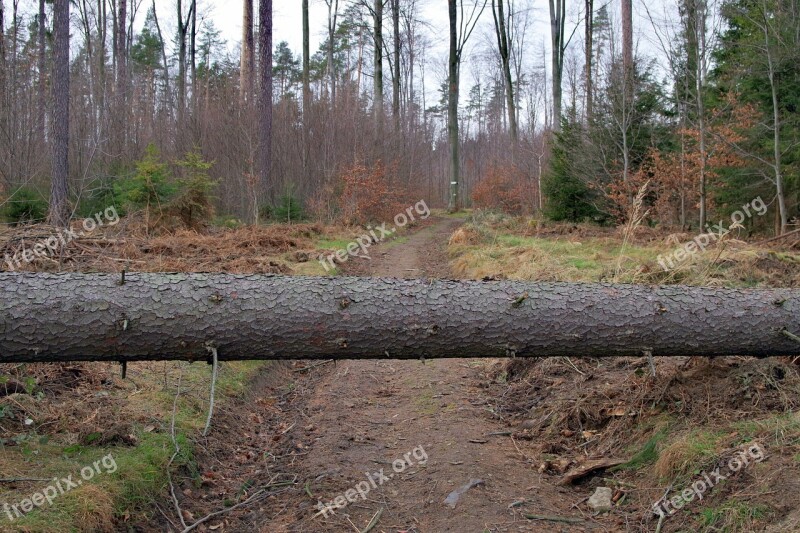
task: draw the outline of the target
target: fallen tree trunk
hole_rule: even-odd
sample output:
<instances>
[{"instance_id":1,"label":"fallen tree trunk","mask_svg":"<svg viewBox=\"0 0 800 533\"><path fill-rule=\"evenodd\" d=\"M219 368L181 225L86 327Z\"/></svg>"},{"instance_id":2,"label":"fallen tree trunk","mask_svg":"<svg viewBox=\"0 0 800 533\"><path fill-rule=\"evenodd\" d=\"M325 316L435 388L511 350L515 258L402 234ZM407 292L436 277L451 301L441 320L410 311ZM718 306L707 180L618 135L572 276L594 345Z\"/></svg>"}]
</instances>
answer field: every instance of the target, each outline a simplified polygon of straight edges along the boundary
<instances>
[{"instance_id":1,"label":"fallen tree trunk","mask_svg":"<svg viewBox=\"0 0 800 533\"><path fill-rule=\"evenodd\" d=\"M697 287L515 282L494 282L333 277L299 277L211 274L128 274L123 285L119 275L0 273L0 362L91 360L133 361L137 360L208 359L210 346L216 348L220 360L267 359L302 359L578 356L632 356L650 352L656 356L691 355L744 355L763 356L800 354L800 344L790 336L800 333L800 289L738 290Z\"/></svg>"}]
</instances>

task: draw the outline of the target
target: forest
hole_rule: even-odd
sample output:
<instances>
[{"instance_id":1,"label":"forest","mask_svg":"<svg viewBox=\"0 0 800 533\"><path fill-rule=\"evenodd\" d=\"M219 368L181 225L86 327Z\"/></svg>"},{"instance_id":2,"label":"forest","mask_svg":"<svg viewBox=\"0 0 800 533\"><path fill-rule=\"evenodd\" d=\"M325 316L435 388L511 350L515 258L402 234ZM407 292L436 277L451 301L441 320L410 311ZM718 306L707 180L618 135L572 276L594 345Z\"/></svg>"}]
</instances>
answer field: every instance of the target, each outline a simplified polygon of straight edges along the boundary
<instances>
[{"instance_id":1,"label":"forest","mask_svg":"<svg viewBox=\"0 0 800 533\"><path fill-rule=\"evenodd\" d=\"M567 532L732 533L800 531L800 311L800 0L0 0L0 532L207 531L313 533Z\"/></svg>"},{"instance_id":2,"label":"forest","mask_svg":"<svg viewBox=\"0 0 800 533\"><path fill-rule=\"evenodd\" d=\"M241 45L232 53L214 23L210 6L187 0L175 6L153 2L76 2L60 14L50 2L5 1L0 21L0 132L0 197L7 222L46 218L61 220L68 211L82 216L113 204L129 210L202 203L199 222L210 223L215 216L248 223L260 220L364 221L382 214L358 196L381 195L388 213L408 198L425 198L432 206L492 208L515 214L534 214L554 220L591 221L606 225L625 223L633 199L643 187L648 225L682 230L702 229L758 196L771 207L770 217L748 220L748 231L779 235L796 228L798 213L798 5L791 1L706 2L683 0L656 6L637 5L637 41L634 37L631 1L617 5L552 1L546 9L530 0L449 3L449 53L436 35L445 30L423 20L423 0L325 1L324 39L312 54L307 2L303 2L303 50L291 50L287 42L273 43L271 6L243 2ZM549 34L535 33L549 22Z\"/></svg>"}]
</instances>

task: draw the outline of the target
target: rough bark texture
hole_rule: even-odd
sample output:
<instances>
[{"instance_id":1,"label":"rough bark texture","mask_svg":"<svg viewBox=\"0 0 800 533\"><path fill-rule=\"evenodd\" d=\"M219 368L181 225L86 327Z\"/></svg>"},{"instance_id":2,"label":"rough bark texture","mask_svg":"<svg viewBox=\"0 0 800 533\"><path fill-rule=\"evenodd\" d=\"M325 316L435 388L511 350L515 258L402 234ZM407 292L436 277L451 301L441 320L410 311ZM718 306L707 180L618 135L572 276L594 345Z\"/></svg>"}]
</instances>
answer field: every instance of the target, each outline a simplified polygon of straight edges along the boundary
<instances>
[{"instance_id":1,"label":"rough bark texture","mask_svg":"<svg viewBox=\"0 0 800 533\"><path fill-rule=\"evenodd\" d=\"M308 114L310 107L310 38L309 15L309 5L308 0L303 0L302 5L302 33L303 48L302 71L303 95L303 112Z\"/></svg>"},{"instance_id":2,"label":"rough bark texture","mask_svg":"<svg viewBox=\"0 0 800 533\"><path fill-rule=\"evenodd\" d=\"M585 97L586 103L585 113L588 121L591 121L593 116L593 60L593 40L594 18L594 0L585 0L586 15L585 18L585 73L586 93Z\"/></svg>"},{"instance_id":3,"label":"rough bark texture","mask_svg":"<svg viewBox=\"0 0 800 533\"><path fill-rule=\"evenodd\" d=\"M373 110L377 127L377 142L382 145L383 137L383 100L384 96L383 87L383 36L382 32L383 24L383 0L375 0L373 18L374 16L374 61L373 96L374 100L373 105Z\"/></svg>"},{"instance_id":4,"label":"rough bark texture","mask_svg":"<svg viewBox=\"0 0 800 533\"><path fill-rule=\"evenodd\" d=\"M394 47L393 49L394 59L392 80L393 86L393 104L392 109L395 133L400 133L400 102L401 80L401 51L400 28L400 0L392 0L392 9L393 29Z\"/></svg>"},{"instance_id":5,"label":"rough bark texture","mask_svg":"<svg viewBox=\"0 0 800 533\"><path fill-rule=\"evenodd\" d=\"M623 66L626 86L629 90L633 80L633 72L634 68L633 61L633 47L632 0L622 0L621 5L622 29L622 46Z\"/></svg>"},{"instance_id":6,"label":"rough bark texture","mask_svg":"<svg viewBox=\"0 0 800 533\"><path fill-rule=\"evenodd\" d=\"M126 45L127 41L127 0L119 0L117 38L116 43L117 69L116 88L120 106L125 104L125 99L127 72L127 59L126 57L127 49Z\"/></svg>"},{"instance_id":7,"label":"rough bark texture","mask_svg":"<svg viewBox=\"0 0 800 533\"><path fill-rule=\"evenodd\" d=\"M5 30L4 23L4 4L3 0L0 0L0 69L3 69L5 64L5 55L4 34Z\"/></svg>"},{"instance_id":8,"label":"rough bark texture","mask_svg":"<svg viewBox=\"0 0 800 533\"><path fill-rule=\"evenodd\" d=\"M46 74L46 29L45 0L40 0L37 24L38 36L38 101L37 129L42 141L46 140L45 125L46 105L47 97ZM0 26L0 32L4 31L1 24Z\"/></svg>"},{"instance_id":9,"label":"rough bark texture","mask_svg":"<svg viewBox=\"0 0 800 533\"><path fill-rule=\"evenodd\" d=\"M259 147L258 158L259 188L258 192L259 206L267 202L269 192L272 157L273 80L272 73L273 58L272 45L272 0L260 0L259 5L259 98L258 102L259 124Z\"/></svg>"},{"instance_id":10,"label":"rough bark texture","mask_svg":"<svg viewBox=\"0 0 800 533\"><path fill-rule=\"evenodd\" d=\"M70 85L69 58L69 0L55 0L53 9L54 17L54 38L53 115L53 171L48 222L52 225L60 227L66 227L69 221L70 215L68 183L69 171L69 89Z\"/></svg>"},{"instance_id":11,"label":"rough bark texture","mask_svg":"<svg viewBox=\"0 0 800 533\"><path fill-rule=\"evenodd\" d=\"M682 355L798 355L800 345L781 330L800 334L800 289L738 290L693 287L514 282L440 281L375 278L254 276L217 274L128 274L122 286L119 275L0 273L0 362L32 361L206 359L209 344L217 348L220 359L407 358L542 356L637 356L648 350L657 356Z\"/></svg>"},{"instance_id":12,"label":"rough bark texture","mask_svg":"<svg viewBox=\"0 0 800 533\"><path fill-rule=\"evenodd\" d=\"M253 90L254 52L253 21L253 0L244 0L243 4L242 33L242 38L240 62L240 101L244 102L252 98Z\"/></svg>"}]
</instances>

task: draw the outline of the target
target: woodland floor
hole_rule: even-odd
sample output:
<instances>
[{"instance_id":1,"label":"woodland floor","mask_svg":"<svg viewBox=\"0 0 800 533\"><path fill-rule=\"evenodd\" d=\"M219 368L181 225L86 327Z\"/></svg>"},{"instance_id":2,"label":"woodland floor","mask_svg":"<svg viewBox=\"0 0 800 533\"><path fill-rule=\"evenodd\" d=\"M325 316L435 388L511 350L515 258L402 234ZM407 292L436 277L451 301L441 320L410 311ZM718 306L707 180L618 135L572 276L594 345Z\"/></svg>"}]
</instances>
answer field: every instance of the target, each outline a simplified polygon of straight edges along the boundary
<instances>
[{"instance_id":1,"label":"woodland floor","mask_svg":"<svg viewBox=\"0 0 800 533\"><path fill-rule=\"evenodd\" d=\"M293 400L294 426L285 436L294 442L293 458L286 466L303 489L277 495L272 505L242 516L236 530L315 532L363 531L380 510L380 520L374 531L411 532L554 531L553 523L533 523L521 517L522 512L582 518L582 512L571 507L578 498L539 475L509 432L515 430L496 415L496 398L486 392L486 384L495 361L447 359L430 361L354 360L329 365L315 376ZM446 248L449 237L461 222L442 218L412 234L405 243L376 249L371 258L347 265L346 274L412 278L449 277ZM365 499L324 516L317 516L318 501L329 502L382 468L389 479L370 491ZM412 454L411 467L396 475L391 463L420 447L428 458L423 465ZM449 492L477 479L483 483L465 492L453 510L443 503ZM587 522L576 530L593 530L604 526ZM558 524L556 528L568 532L570 527ZM228 438L237 439L235 430Z\"/></svg>"},{"instance_id":2,"label":"woodland floor","mask_svg":"<svg viewBox=\"0 0 800 533\"><path fill-rule=\"evenodd\" d=\"M445 532L656 531L659 523L650 506L668 492L670 497L753 442L766 449L766 460L750 465L662 523L660 531L800 531L800 415L800 380L795 362L786 358L660 358L653 378L644 358L572 358L509 360L360 361L232 364L223 367L220 400L208 438L196 435L204 420L208 382L206 365L131 364L125 382L109 366L69 365L35 375L37 394L0 394L0 478L53 476L85 463L87 451L119 454L120 470L139 491L125 499L116 488L101 486L119 502L104 515L96 509L105 493L99 491L53 505L74 519L70 527L59 527L57 514L12 527L0 520L1 531L181 531L179 520L164 479L157 476L170 456L169 419L179 375L182 387L176 422L194 442L191 457L177 461L172 483L186 524L253 497L249 504L209 518L196 531L441 533ZM343 266L341 274L419 278L438 277L609 280L609 265L631 262L620 281L664 282L644 258L665 236L646 237L634 248L621 251L617 234L581 227L538 228L524 223L433 216L396 240L370 248L371 259L353 258ZM346 245L348 235L329 235L311 224L290 230L248 230L247 238L181 235L147 240L146 244L120 240L112 251L99 244L104 253L80 252L69 265L118 271L120 255L152 270L181 268L222 249L230 261L204 259L205 270L318 273L310 236L323 233L322 247ZM700 268L702 280L687 273L681 281L742 286L798 286L800 271L797 253L740 249L743 243L715 256L720 269ZM316 506L363 485L381 469L388 478L370 489L365 498L322 516ZM615 504L610 513L594 515L585 502L597 487L611 487ZM563 477L597 460L622 462L618 468L602 468L562 485ZM37 487L26 484L5 486L0 483L0 495L17 500ZM453 509L444 503L450 493L473 480L482 482L464 493ZM393 462L407 457L411 465L395 474ZM134 477L134 471L153 468L153 479ZM266 255L260 247L276 249L276 257Z\"/></svg>"},{"instance_id":3,"label":"woodland floor","mask_svg":"<svg viewBox=\"0 0 800 533\"><path fill-rule=\"evenodd\" d=\"M661 531L799 531L797 499L785 497L800 490L800 419L794 413L799 398L797 368L788 361L731 357L714 360L679 358L658 360L658 376L652 379L643 358L518 360L346 361L314 367L293 380L292 400L278 404L280 425L264 435L280 452L272 468L255 476L254 487L269 480L292 479L295 488L277 493L252 510L229 514L218 523L231 531L342 532L368 530L397 533L450 532L655 531L659 524L650 507L671 488L670 497L703 473L728 460L735 449L756 441L768 450L768 459L749 468L661 524ZM402 277L452 277L448 241L463 221L433 218L403 241L374 248L370 260L354 259L346 265L343 274ZM213 456L214 469L240 481L253 471L224 453L242 439L242 422L230 421ZM357 487L381 468L389 479L349 506L320 516L316 506ZM615 506L610 514L594 515L585 502L599 485L613 488ZM564 486L560 483L564 475L590 463L609 459L624 462L616 471L601 469ZM422 465L411 455L412 467L393 475L392 462L421 447L428 459ZM454 509L444 504L448 494L473 480L483 482L464 493ZM252 419L262 418L259 402L243 404ZM279 377L271 389L254 388L254 394L275 394L283 384ZM794 271L774 284L793 283ZM209 498L201 492L188 507ZM489 251L492 264L501 258ZM529 519L533 515L557 520Z\"/></svg>"}]
</instances>

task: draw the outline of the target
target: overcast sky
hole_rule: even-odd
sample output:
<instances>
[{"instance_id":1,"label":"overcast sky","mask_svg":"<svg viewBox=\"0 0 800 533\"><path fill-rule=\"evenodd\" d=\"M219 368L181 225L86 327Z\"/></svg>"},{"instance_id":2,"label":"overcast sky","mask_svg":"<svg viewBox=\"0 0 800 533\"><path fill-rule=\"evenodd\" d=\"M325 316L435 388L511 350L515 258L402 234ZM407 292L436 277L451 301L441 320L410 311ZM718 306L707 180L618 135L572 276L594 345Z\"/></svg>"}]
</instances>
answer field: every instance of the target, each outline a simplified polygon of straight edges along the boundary
<instances>
[{"instance_id":1,"label":"overcast sky","mask_svg":"<svg viewBox=\"0 0 800 533\"><path fill-rule=\"evenodd\" d=\"M302 21L301 0L273 0L273 42L287 41L294 54L299 55L302 49ZM432 47L429 56L434 62L445 57L448 51L448 23L447 0L419 0L420 19L428 25ZM200 0L201 12L205 9L217 28L221 30L231 50L237 48L241 40L241 0ZM550 33L548 3L544 0L531 0L533 24L527 38L531 52L531 64L541 62L541 50L543 42L549 52ZM660 52L657 37L652 30L645 5L641 0L634 0L634 26L638 49L652 56ZM323 0L310 0L311 53L315 53L325 36L327 21L327 7ZM487 8L470 44L472 48L486 41L482 35L493 31L491 12ZM669 15L665 15L665 6L674 5L677 0L644 0L657 21L669 20ZM568 1L568 32L581 20L584 1ZM161 13L173 12L175 0L155 0ZM618 20L619 0L608 0L609 12L614 20ZM580 46L584 30L580 26L572 42ZM350 0L340 0L341 12ZM600 1L595 1L595 10L604 4ZM386 24L391 24L387 12Z\"/></svg>"}]
</instances>

